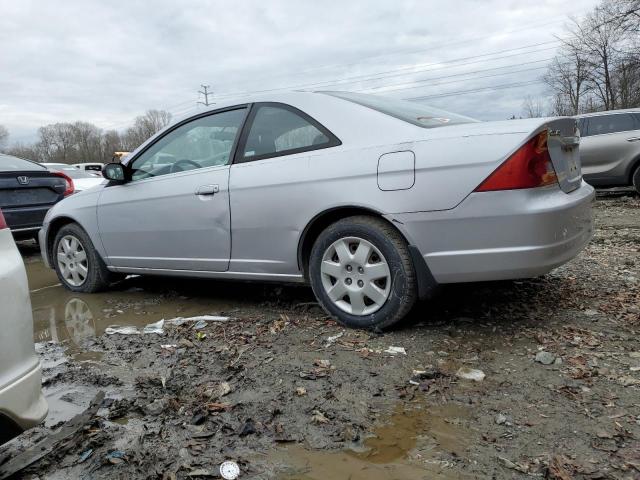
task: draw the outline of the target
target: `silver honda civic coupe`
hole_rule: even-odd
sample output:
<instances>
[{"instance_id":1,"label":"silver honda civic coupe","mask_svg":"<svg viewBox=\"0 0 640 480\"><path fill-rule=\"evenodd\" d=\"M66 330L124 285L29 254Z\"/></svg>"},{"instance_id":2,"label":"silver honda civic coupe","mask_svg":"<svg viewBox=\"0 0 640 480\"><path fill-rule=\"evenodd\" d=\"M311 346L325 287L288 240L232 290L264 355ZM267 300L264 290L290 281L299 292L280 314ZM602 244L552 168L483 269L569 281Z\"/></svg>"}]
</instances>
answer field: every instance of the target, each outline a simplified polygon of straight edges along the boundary
<instances>
[{"instance_id":1,"label":"silver honda civic coupe","mask_svg":"<svg viewBox=\"0 0 640 480\"><path fill-rule=\"evenodd\" d=\"M537 277L572 259L584 248L592 234L591 202L595 191L582 180L579 152L579 135L574 118L556 118L483 122L410 102L368 95L339 92L292 92L222 104L169 126L132 152L122 164L112 163L103 168L107 184L71 196L50 209L39 236L43 257L68 289L79 292L98 292L129 273L286 282L309 282L320 304L337 320L350 327L381 329L400 321L419 298L427 298L437 284Z\"/></svg>"}]
</instances>

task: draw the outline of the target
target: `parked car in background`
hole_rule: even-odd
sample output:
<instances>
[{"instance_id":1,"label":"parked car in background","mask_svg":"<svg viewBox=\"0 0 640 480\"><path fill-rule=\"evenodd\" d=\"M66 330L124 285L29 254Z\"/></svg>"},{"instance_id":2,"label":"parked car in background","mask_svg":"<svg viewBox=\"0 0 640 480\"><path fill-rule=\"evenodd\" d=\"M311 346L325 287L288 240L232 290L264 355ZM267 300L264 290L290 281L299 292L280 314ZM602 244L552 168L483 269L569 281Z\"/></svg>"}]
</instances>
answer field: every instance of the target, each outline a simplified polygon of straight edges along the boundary
<instances>
[{"instance_id":1,"label":"parked car in background","mask_svg":"<svg viewBox=\"0 0 640 480\"><path fill-rule=\"evenodd\" d=\"M578 255L592 235L591 203L595 190L582 181L575 118L562 118L483 122L414 103L362 94L331 92L301 92L261 97L218 106L163 129L120 163L107 164L103 172L109 184L74 196L51 210L39 235L43 257L70 291L93 292L106 288L115 279L127 273L310 283L318 300L331 316L347 326L380 329L394 324L408 312L419 297L426 298L436 284L541 276Z\"/></svg>"},{"instance_id":2,"label":"parked car in background","mask_svg":"<svg viewBox=\"0 0 640 480\"><path fill-rule=\"evenodd\" d=\"M36 238L46 213L51 206L74 192L74 184L72 179L67 175L61 172L52 172L37 163L12 156L0 154L0 207L4 212L5 219L15 238L22 239L31 237Z\"/></svg>"},{"instance_id":3,"label":"parked car in background","mask_svg":"<svg viewBox=\"0 0 640 480\"><path fill-rule=\"evenodd\" d=\"M584 179L592 185L600 187L620 187L633 186L640 194L640 108L629 110L619 110L591 113L578 116L579 127L582 138L580 147Z\"/></svg>"},{"instance_id":4,"label":"parked car in background","mask_svg":"<svg viewBox=\"0 0 640 480\"><path fill-rule=\"evenodd\" d=\"M0 304L2 308L0 321L0 444L7 442L25 430L38 424L45 418L48 408L41 389L41 368L39 360L34 350L32 313L27 280L24 264L1 210L0 211Z\"/></svg>"},{"instance_id":5,"label":"parked car in background","mask_svg":"<svg viewBox=\"0 0 640 480\"><path fill-rule=\"evenodd\" d=\"M76 193L93 187L101 184L105 181L101 173L91 170L82 170L75 167L76 166L60 163L42 163L42 165L53 171L60 171L67 175L73 180Z\"/></svg>"},{"instance_id":6,"label":"parked car in background","mask_svg":"<svg viewBox=\"0 0 640 480\"><path fill-rule=\"evenodd\" d=\"M101 176L102 169L104 165L103 163L94 162L92 163L78 163L71 165L81 170L88 171L100 174Z\"/></svg>"}]
</instances>

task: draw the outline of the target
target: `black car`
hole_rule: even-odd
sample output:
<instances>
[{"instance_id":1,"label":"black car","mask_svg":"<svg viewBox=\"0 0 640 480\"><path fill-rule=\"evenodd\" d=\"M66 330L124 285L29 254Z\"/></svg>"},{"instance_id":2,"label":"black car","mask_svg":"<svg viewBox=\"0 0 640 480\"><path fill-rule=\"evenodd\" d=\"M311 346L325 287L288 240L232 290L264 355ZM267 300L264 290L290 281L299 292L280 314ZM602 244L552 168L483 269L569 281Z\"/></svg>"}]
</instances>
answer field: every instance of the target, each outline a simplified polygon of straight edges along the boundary
<instances>
[{"instance_id":1,"label":"black car","mask_svg":"<svg viewBox=\"0 0 640 480\"><path fill-rule=\"evenodd\" d=\"M0 208L3 212L7 223L16 239L37 238L37 233L49 208L74 191L73 181L62 172L50 171L37 163L0 153Z\"/></svg>"}]
</instances>

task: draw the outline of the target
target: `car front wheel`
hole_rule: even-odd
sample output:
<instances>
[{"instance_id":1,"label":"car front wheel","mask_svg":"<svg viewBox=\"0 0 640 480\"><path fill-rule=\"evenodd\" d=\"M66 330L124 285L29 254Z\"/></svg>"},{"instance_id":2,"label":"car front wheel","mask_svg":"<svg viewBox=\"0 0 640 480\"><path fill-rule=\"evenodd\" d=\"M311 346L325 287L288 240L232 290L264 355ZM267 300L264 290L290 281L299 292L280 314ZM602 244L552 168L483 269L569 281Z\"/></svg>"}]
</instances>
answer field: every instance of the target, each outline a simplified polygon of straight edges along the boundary
<instances>
[{"instance_id":1,"label":"car front wheel","mask_svg":"<svg viewBox=\"0 0 640 480\"><path fill-rule=\"evenodd\" d=\"M65 287L74 292L91 293L105 289L111 282L113 278L99 255L95 250L87 233L78 224L69 224L64 226L59 230L54 238L52 256L53 264L58 278Z\"/></svg>"},{"instance_id":2,"label":"car front wheel","mask_svg":"<svg viewBox=\"0 0 640 480\"><path fill-rule=\"evenodd\" d=\"M329 314L341 323L349 327L379 330L389 327L403 318L415 303L417 296L415 273L406 242L397 230L382 219L365 216L353 216L341 220L327 227L319 236L312 249L309 262L309 275L313 290L320 303Z\"/></svg>"}]
</instances>

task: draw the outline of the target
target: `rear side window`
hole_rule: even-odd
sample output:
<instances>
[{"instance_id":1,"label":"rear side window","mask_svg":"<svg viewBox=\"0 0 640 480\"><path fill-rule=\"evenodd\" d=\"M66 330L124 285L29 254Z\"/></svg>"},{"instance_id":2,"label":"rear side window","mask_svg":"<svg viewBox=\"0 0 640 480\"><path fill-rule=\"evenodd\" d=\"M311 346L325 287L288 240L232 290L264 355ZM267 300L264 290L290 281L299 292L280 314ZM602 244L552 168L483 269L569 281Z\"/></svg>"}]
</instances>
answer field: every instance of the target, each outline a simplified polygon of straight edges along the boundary
<instances>
[{"instance_id":1,"label":"rear side window","mask_svg":"<svg viewBox=\"0 0 640 480\"><path fill-rule=\"evenodd\" d=\"M374 95L349 92L322 92L372 109L418 126L425 128L434 128L438 127L476 122L479 121L472 118L427 106L420 103L385 97Z\"/></svg>"},{"instance_id":2,"label":"rear side window","mask_svg":"<svg viewBox=\"0 0 640 480\"><path fill-rule=\"evenodd\" d=\"M246 162L273 157L315 150L339 145L340 141L323 126L307 115L291 106L280 104L261 104L254 107L249 122L250 126L239 158L239 162Z\"/></svg>"},{"instance_id":3,"label":"rear side window","mask_svg":"<svg viewBox=\"0 0 640 480\"><path fill-rule=\"evenodd\" d=\"M31 161L25 160L12 156L0 154L0 171L23 171L46 170L45 168Z\"/></svg>"},{"instance_id":4,"label":"rear side window","mask_svg":"<svg viewBox=\"0 0 640 480\"><path fill-rule=\"evenodd\" d=\"M598 135L628 131L633 130L637 128L633 116L630 114L615 114L611 115L607 115L588 117L588 129L587 136Z\"/></svg>"}]
</instances>

